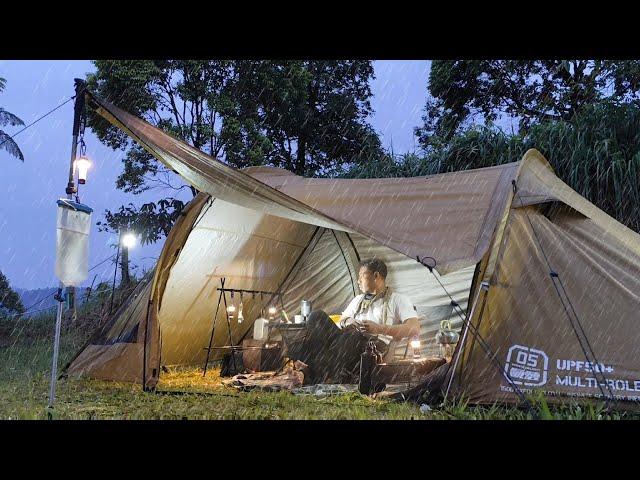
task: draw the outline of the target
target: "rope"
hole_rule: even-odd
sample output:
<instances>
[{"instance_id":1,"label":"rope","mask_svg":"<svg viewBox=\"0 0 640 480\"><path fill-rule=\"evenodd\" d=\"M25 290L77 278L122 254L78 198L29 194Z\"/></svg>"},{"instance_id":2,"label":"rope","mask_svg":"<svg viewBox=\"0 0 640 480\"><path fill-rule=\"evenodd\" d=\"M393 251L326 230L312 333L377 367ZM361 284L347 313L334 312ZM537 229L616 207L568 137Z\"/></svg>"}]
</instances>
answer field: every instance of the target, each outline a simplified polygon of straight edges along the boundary
<instances>
[{"instance_id":1,"label":"rope","mask_svg":"<svg viewBox=\"0 0 640 480\"><path fill-rule=\"evenodd\" d=\"M418 262L427 267L445 293L449 298L454 309L457 315L461 318L463 325L470 329L472 333L479 341L482 347L489 358L499 370L500 374L504 376L513 388L515 393L525 405L528 410L532 411L533 407L519 387L514 382L504 367L498 359L496 354L491 349L478 330L471 323L466 317L459 304L454 299L433 271L436 265L436 260L432 257L423 257L422 259L416 257ZM432 259L434 264L433 266L423 263L428 258ZM484 310L484 302L483 307Z\"/></svg>"},{"instance_id":2,"label":"rope","mask_svg":"<svg viewBox=\"0 0 640 480\"><path fill-rule=\"evenodd\" d=\"M16 317L25 315L39 312L51 309L57 307L57 305L52 305L52 306L36 310L30 311L26 311L22 313L18 313L9 315L6 317Z\"/></svg>"},{"instance_id":3,"label":"rope","mask_svg":"<svg viewBox=\"0 0 640 480\"><path fill-rule=\"evenodd\" d=\"M99 263L95 265L88 270L89 272L93 270L107 261L114 257L117 254L112 254Z\"/></svg>"},{"instance_id":4,"label":"rope","mask_svg":"<svg viewBox=\"0 0 640 480\"><path fill-rule=\"evenodd\" d=\"M0 147L10 139L13 140L16 136L46 117L63 106L64 105L74 99L76 99L74 95L56 107L26 126L13 135L6 139L0 143Z\"/></svg>"},{"instance_id":5,"label":"rope","mask_svg":"<svg viewBox=\"0 0 640 480\"><path fill-rule=\"evenodd\" d=\"M606 377L599 367L600 363L596 356L570 299L565 289L562 281L559 275L552 267L536 231L525 207L524 209L525 215L531 228L548 268L551 279L572 328L577 338L582 351L587 361L594 364L593 372L598 384L598 388L605 399L606 404L615 398ZM555 280L557 278L560 285L570 307L575 317L575 321L581 333L584 337L586 348L583 343L579 333L570 314L566 304ZM603 382L609 393L610 398L608 398L603 389L602 385L597 377L598 373L602 375ZM515 180L512 183L514 192L519 198L522 205L523 203L518 191ZM589 353L591 354L593 361L589 358Z\"/></svg>"}]
</instances>

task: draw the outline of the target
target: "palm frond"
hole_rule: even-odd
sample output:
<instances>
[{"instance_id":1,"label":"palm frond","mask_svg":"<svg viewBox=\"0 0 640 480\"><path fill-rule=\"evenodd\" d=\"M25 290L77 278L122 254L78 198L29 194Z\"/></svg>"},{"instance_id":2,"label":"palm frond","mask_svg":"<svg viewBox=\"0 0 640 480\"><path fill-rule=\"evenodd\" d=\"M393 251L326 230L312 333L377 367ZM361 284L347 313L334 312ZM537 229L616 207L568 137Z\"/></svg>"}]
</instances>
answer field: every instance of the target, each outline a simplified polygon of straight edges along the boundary
<instances>
[{"instance_id":1,"label":"palm frond","mask_svg":"<svg viewBox=\"0 0 640 480\"><path fill-rule=\"evenodd\" d=\"M24 157L20 149L15 141L7 134L0 129L0 150L4 149L10 154L15 157L19 158L20 160L24 162Z\"/></svg>"},{"instance_id":2,"label":"palm frond","mask_svg":"<svg viewBox=\"0 0 640 480\"><path fill-rule=\"evenodd\" d=\"M13 114L7 111L0 107L0 126L4 126L8 125L13 126L21 126L25 124L20 118Z\"/></svg>"}]
</instances>

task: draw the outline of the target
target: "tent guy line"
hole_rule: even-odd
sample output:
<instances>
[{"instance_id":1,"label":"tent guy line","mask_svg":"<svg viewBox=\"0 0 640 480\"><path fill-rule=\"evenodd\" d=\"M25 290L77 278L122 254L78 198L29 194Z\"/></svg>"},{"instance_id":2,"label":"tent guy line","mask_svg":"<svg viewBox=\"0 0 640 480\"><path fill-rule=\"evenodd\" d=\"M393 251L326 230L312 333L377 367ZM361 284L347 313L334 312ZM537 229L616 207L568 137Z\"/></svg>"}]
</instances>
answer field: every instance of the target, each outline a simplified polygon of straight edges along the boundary
<instances>
[{"instance_id":1,"label":"tent guy line","mask_svg":"<svg viewBox=\"0 0 640 480\"><path fill-rule=\"evenodd\" d=\"M77 97L74 95L48 112L43 115L31 123L27 125L17 132L0 143L0 147L10 139L14 139L18 135L23 132L30 127L34 125L63 106L64 105Z\"/></svg>"}]
</instances>

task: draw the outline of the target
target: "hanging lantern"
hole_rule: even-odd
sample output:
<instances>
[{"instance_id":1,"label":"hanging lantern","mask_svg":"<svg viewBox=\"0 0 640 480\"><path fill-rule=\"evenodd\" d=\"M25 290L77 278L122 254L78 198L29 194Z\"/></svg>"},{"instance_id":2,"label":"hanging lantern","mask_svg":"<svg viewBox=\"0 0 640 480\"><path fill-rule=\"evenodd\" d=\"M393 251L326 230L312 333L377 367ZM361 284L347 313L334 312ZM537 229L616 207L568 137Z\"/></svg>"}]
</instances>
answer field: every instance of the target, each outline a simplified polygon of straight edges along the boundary
<instances>
[{"instance_id":1,"label":"hanging lantern","mask_svg":"<svg viewBox=\"0 0 640 480\"><path fill-rule=\"evenodd\" d=\"M235 305L231 304L227 306L227 313L229 321L233 321L235 315L236 309Z\"/></svg>"},{"instance_id":2,"label":"hanging lantern","mask_svg":"<svg viewBox=\"0 0 640 480\"><path fill-rule=\"evenodd\" d=\"M91 163L86 156L82 155L79 159L75 161L75 166L78 172L78 184L85 184L86 182L88 169L91 167Z\"/></svg>"},{"instance_id":3,"label":"hanging lantern","mask_svg":"<svg viewBox=\"0 0 640 480\"><path fill-rule=\"evenodd\" d=\"M240 324L244 321L243 310L243 301L242 292L240 292L240 302L238 312L237 320L238 324Z\"/></svg>"}]
</instances>

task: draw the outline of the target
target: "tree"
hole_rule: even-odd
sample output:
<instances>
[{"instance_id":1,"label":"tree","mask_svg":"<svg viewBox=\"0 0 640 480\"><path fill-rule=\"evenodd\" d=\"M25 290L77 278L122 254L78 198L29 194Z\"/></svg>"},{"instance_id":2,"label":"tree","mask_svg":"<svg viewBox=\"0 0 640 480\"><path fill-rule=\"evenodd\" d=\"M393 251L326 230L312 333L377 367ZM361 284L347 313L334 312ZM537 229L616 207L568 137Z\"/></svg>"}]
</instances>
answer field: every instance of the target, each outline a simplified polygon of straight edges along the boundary
<instances>
[{"instance_id":1,"label":"tree","mask_svg":"<svg viewBox=\"0 0 640 480\"><path fill-rule=\"evenodd\" d=\"M528 149L536 148L546 157L559 177L575 190L608 214L635 231L640 232L640 117L640 107L632 103L619 103L606 101L585 107L569 121L559 120L532 125L526 134L509 134L492 124L472 126L450 137L448 141L433 145L420 157L409 153L398 158L387 156L378 162L352 168L344 175L349 178L398 177L427 175L493 166L520 160Z\"/></svg>"},{"instance_id":2,"label":"tree","mask_svg":"<svg viewBox=\"0 0 640 480\"><path fill-rule=\"evenodd\" d=\"M214 157L240 168L252 165L270 165L288 168L301 175L330 175L352 162L361 162L381 152L379 139L366 120L371 111L369 81L373 74L371 61L200 61L178 60L156 61L102 61L94 61L97 71L87 77L89 87L99 95ZM107 211L105 228L135 224L139 232L143 226L142 242L154 242L166 234L184 205L175 199L175 192L187 188L143 149L129 140L126 135L91 112L88 123L103 143L126 152L123 171L117 180L117 188L136 194L151 189L171 190L173 194L138 207L131 204L115 212Z\"/></svg>"},{"instance_id":3,"label":"tree","mask_svg":"<svg viewBox=\"0 0 640 480\"><path fill-rule=\"evenodd\" d=\"M472 119L491 123L503 115L517 120L522 134L526 133L532 125L553 121L570 121L586 107L607 100L616 104L640 101L640 61L574 60L479 60L475 61L433 61L429 81L429 97L423 118L423 126L415 130L421 145L426 148L446 141L467 126Z\"/></svg>"},{"instance_id":4,"label":"tree","mask_svg":"<svg viewBox=\"0 0 640 480\"><path fill-rule=\"evenodd\" d=\"M333 175L342 172L345 166L364 163L383 155L380 139L366 119L372 114L370 81L373 77L373 68L370 61L261 61L257 62L238 62L239 81L234 96L240 104L241 112L239 118L257 127L265 140L259 156L251 155L243 159L246 152L239 149L229 149L226 159L238 167L260 163L285 168L297 174L306 176Z\"/></svg>"},{"instance_id":5,"label":"tree","mask_svg":"<svg viewBox=\"0 0 640 480\"><path fill-rule=\"evenodd\" d=\"M4 274L0 271L0 314L21 314L25 312L25 309L19 296L10 286L8 280Z\"/></svg>"},{"instance_id":6,"label":"tree","mask_svg":"<svg viewBox=\"0 0 640 480\"><path fill-rule=\"evenodd\" d=\"M16 142L12 139L10 135L0 129L0 149L3 149L13 156L18 158L22 161L24 161L24 157ZM8 126L20 126L25 125L23 121L15 115L7 111L0 107L0 127ZM5 89L6 81L4 78L0 78L0 93Z\"/></svg>"}]
</instances>

